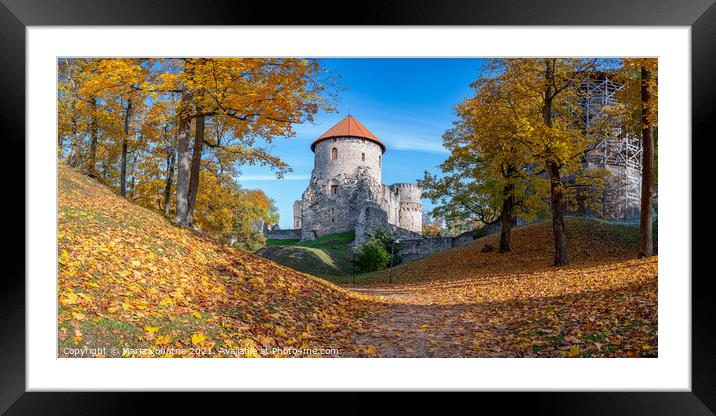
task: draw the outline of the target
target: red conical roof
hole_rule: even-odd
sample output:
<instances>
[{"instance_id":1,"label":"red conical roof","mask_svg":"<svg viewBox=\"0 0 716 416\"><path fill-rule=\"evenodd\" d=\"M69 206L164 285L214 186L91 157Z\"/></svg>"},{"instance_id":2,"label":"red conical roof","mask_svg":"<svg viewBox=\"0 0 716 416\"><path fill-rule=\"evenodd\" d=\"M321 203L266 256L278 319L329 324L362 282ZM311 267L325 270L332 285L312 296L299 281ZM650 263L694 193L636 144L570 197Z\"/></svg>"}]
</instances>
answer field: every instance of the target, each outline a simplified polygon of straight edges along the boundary
<instances>
[{"instance_id":1,"label":"red conical roof","mask_svg":"<svg viewBox=\"0 0 716 416\"><path fill-rule=\"evenodd\" d=\"M381 146L383 153L385 152L386 148L384 144L364 126L353 117L349 115L343 119L323 134L315 141L311 144L311 150L315 152L315 147L318 142L326 139L338 137L352 137L363 138L374 142Z\"/></svg>"}]
</instances>

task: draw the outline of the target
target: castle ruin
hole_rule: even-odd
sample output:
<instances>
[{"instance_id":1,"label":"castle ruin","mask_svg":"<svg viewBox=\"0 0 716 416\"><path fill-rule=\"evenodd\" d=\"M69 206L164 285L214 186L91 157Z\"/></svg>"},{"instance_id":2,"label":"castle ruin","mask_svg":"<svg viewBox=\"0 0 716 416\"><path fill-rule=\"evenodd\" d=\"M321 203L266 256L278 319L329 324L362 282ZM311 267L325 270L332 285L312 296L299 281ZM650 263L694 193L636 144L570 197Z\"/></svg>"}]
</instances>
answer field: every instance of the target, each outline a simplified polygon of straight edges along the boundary
<instances>
[{"instance_id":1,"label":"castle ruin","mask_svg":"<svg viewBox=\"0 0 716 416\"><path fill-rule=\"evenodd\" d=\"M315 153L314 165L309 184L301 199L293 202L294 230L282 230L283 234L304 240L311 240L330 233L356 231L355 244L363 243L372 231L385 230L396 238L419 238L422 231L422 191L416 184L402 183L387 185L381 183L382 159L387 148L378 138L353 117L349 115L323 134L311 144L311 150ZM266 237L274 238L273 232Z\"/></svg>"}]
</instances>

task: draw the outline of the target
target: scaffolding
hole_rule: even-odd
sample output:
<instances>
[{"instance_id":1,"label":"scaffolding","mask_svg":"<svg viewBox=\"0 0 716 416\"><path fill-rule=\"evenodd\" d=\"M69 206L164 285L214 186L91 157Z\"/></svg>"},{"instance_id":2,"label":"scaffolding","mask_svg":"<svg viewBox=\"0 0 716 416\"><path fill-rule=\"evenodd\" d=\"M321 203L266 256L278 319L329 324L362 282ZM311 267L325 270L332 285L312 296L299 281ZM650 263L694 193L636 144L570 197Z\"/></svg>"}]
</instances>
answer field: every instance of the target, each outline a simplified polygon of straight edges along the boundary
<instances>
[{"instance_id":1,"label":"scaffolding","mask_svg":"<svg viewBox=\"0 0 716 416\"><path fill-rule=\"evenodd\" d=\"M602 215L611 220L632 220L639 216L641 193L642 148L640 139L627 133L618 125L614 125L608 129L603 130L593 149L586 154L585 161L585 169L600 167L605 168L612 174L607 180L606 186L602 199ZM623 86L615 83L605 74L600 73L586 79L581 85L582 95L579 100L579 104L582 110L582 121L587 134L591 134L592 129L601 118L605 116L603 110L605 106L616 103L616 94Z\"/></svg>"}]
</instances>

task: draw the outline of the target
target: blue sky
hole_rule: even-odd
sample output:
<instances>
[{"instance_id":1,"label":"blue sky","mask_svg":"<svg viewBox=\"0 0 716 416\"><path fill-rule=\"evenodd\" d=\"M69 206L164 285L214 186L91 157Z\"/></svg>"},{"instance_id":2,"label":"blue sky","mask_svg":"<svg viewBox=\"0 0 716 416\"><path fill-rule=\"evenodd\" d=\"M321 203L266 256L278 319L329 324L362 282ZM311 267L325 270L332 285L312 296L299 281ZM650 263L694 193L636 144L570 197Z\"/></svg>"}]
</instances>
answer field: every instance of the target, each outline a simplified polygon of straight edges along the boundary
<instances>
[{"instance_id":1,"label":"blue sky","mask_svg":"<svg viewBox=\"0 0 716 416\"><path fill-rule=\"evenodd\" d=\"M283 179L276 179L274 173L268 168L245 166L240 169L242 173L238 180L242 187L250 189L260 188L275 201L280 213L280 228L292 228L293 222L292 205L301 195L308 185L314 157L309 145L320 135L350 113L386 144L387 150L383 158L382 183L411 182L422 177L424 169L437 173L437 167L449 155L442 145L442 136L454 120L453 107L472 93L468 85L477 78L484 63L482 59L452 58L334 58L321 60L321 64L340 78L341 89L337 105L338 113L319 113L314 124L296 125L296 137L274 139L269 149L292 167L294 171ZM424 209L431 209L430 201L423 199Z\"/></svg>"}]
</instances>

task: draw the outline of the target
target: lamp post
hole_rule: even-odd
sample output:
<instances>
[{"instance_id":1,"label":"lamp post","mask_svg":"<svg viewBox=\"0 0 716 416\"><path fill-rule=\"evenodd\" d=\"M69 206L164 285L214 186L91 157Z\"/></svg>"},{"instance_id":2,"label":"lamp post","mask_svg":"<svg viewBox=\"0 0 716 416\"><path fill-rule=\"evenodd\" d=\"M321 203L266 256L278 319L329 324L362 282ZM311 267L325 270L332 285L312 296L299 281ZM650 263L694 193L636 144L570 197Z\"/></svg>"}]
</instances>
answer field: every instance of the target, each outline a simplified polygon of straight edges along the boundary
<instances>
[{"instance_id":1,"label":"lamp post","mask_svg":"<svg viewBox=\"0 0 716 416\"><path fill-rule=\"evenodd\" d=\"M393 265L394 251L395 245L400 243L400 239L394 239L396 240L392 240L391 249L390 264L389 283L393 283Z\"/></svg>"},{"instance_id":2,"label":"lamp post","mask_svg":"<svg viewBox=\"0 0 716 416\"><path fill-rule=\"evenodd\" d=\"M355 252L353 252L352 265L352 283L355 284L355 268L356 262L355 258L356 256Z\"/></svg>"}]
</instances>

